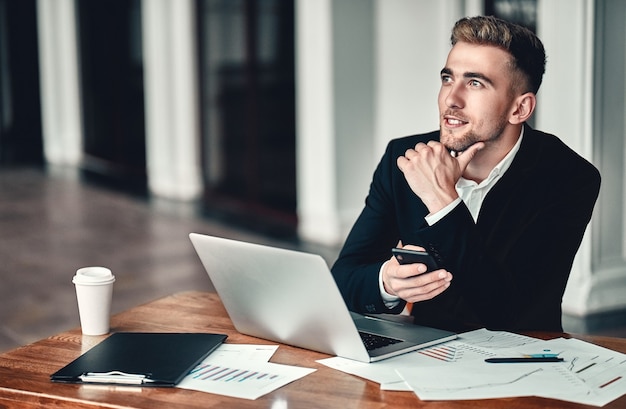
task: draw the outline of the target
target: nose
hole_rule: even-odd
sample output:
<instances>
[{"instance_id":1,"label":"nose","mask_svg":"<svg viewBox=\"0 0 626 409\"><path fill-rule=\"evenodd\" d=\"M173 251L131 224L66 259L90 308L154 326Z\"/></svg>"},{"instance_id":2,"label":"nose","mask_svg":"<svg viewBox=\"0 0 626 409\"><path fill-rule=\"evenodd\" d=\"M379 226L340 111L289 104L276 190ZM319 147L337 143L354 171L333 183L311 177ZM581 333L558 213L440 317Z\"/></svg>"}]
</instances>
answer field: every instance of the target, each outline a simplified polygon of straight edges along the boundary
<instances>
[{"instance_id":1,"label":"nose","mask_svg":"<svg viewBox=\"0 0 626 409\"><path fill-rule=\"evenodd\" d=\"M443 100L445 104L448 108L462 108L464 104L462 94L462 90L455 84L443 87L442 86Z\"/></svg>"}]
</instances>

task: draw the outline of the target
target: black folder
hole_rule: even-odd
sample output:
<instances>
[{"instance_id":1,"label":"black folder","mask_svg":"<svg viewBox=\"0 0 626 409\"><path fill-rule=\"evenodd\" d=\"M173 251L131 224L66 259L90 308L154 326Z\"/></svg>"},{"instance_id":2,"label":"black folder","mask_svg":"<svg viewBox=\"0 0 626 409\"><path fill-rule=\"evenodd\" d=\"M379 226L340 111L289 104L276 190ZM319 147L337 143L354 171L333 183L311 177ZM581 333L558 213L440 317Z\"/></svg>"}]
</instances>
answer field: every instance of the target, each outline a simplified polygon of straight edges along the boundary
<instances>
[{"instance_id":1,"label":"black folder","mask_svg":"<svg viewBox=\"0 0 626 409\"><path fill-rule=\"evenodd\" d=\"M223 334L193 333L143 333L121 332L113 334L63 368L51 375L51 381L70 383L120 384L146 386L175 386L197 365L228 338Z\"/></svg>"}]
</instances>

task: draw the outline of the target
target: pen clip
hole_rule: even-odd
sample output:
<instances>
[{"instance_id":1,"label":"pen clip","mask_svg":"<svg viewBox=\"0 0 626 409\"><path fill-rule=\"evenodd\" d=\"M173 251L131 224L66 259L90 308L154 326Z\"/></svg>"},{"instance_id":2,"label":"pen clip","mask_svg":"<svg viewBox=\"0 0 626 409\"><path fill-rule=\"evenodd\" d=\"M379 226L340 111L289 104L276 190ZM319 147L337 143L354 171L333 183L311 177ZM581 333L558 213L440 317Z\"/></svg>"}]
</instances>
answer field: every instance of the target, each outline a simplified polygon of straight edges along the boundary
<instances>
[{"instance_id":1,"label":"pen clip","mask_svg":"<svg viewBox=\"0 0 626 409\"><path fill-rule=\"evenodd\" d=\"M528 358L554 358L559 356L561 354L559 353L540 353L538 354L531 354L523 355L523 357Z\"/></svg>"},{"instance_id":2,"label":"pen clip","mask_svg":"<svg viewBox=\"0 0 626 409\"><path fill-rule=\"evenodd\" d=\"M550 349L544 349L541 353L524 354L523 357L530 358L556 358L564 351L554 352Z\"/></svg>"}]
</instances>

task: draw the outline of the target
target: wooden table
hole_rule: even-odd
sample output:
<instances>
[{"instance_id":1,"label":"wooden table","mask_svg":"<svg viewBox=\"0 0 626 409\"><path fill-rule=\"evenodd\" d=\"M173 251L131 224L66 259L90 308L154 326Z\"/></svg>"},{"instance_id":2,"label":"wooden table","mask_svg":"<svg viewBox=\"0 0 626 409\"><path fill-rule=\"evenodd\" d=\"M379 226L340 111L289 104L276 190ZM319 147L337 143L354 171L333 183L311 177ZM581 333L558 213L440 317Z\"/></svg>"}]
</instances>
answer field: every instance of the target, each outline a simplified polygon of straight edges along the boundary
<instances>
[{"instance_id":1,"label":"wooden table","mask_svg":"<svg viewBox=\"0 0 626 409\"><path fill-rule=\"evenodd\" d=\"M105 338L85 336L77 328L0 355L0 408L32 408L36 407L91 408L95 407L116 408L337 408L447 408L580 408L588 406L561 401L534 397L468 401L422 402L411 392L399 392L381 391L377 383L331 369L315 361L328 355L284 345L280 346L270 361L284 364L317 368L316 372L253 401L227 397L178 388L155 388L121 387L51 383L50 375ZM112 331L157 332L213 332L228 334L228 343L275 344L267 341L243 335L236 332L218 296L212 293L196 292L184 292L142 305L114 316L112 320ZM626 339L585 336L575 337L621 352L626 352ZM626 408L626 395L604 407L609 408ZM563 335L533 333L528 335L545 338Z\"/></svg>"}]
</instances>

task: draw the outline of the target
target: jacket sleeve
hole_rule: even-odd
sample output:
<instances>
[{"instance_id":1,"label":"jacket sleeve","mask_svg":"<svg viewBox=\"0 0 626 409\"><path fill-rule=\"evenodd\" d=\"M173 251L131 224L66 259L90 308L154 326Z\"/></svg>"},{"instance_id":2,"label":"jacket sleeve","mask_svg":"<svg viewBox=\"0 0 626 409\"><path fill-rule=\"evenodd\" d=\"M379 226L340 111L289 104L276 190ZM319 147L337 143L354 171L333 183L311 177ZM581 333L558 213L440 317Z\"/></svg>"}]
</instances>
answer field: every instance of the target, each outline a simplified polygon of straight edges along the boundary
<instances>
[{"instance_id":1,"label":"jacket sleeve","mask_svg":"<svg viewBox=\"0 0 626 409\"><path fill-rule=\"evenodd\" d=\"M400 239L400 235L398 227L396 207L398 203L394 185L391 181L394 173L398 171L396 163L397 157L409 147L414 146L417 141L410 139L399 148L393 140L388 146L374 173L364 207L352 228L337 259L332 268L333 275L348 307L351 311L370 313L398 313L402 311L405 303L401 302L398 306L391 310L384 305L379 289L378 278L380 269L383 263L391 257L391 248L395 247ZM424 208L419 199L416 204Z\"/></svg>"}]
</instances>

